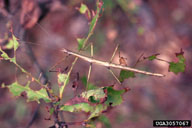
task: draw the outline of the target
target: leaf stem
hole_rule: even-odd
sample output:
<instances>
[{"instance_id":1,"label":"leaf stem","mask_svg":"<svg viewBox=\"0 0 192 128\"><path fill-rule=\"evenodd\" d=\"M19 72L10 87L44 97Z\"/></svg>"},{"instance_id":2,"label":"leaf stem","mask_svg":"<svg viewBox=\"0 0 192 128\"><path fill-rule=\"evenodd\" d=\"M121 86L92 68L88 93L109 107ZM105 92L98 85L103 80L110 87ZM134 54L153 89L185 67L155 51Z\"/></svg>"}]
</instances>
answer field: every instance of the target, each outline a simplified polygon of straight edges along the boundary
<instances>
[{"instance_id":1,"label":"leaf stem","mask_svg":"<svg viewBox=\"0 0 192 128\"><path fill-rule=\"evenodd\" d=\"M170 62L166 60L164 60L160 58L156 58L156 60L162 61L168 63L169 65Z\"/></svg>"}]
</instances>

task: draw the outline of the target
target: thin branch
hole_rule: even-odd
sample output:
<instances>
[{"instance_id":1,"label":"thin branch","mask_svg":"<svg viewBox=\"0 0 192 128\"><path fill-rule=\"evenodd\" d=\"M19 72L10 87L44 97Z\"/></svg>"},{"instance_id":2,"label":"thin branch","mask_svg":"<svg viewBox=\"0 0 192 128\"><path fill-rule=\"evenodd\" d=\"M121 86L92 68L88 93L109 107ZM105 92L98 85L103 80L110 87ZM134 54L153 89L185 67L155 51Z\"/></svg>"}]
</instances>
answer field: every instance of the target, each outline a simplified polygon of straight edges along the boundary
<instances>
[{"instance_id":1,"label":"thin branch","mask_svg":"<svg viewBox=\"0 0 192 128\"><path fill-rule=\"evenodd\" d=\"M52 66L49 70L49 72L58 72L54 70L53 70L56 66L62 63L68 56L66 56Z\"/></svg>"},{"instance_id":2,"label":"thin branch","mask_svg":"<svg viewBox=\"0 0 192 128\"><path fill-rule=\"evenodd\" d=\"M143 57L144 53L142 53L137 60L134 66L135 67L138 63L142 61L141 58Z\"/></svg>"},{"instance_id":3,"label":"thin branch","mask_svg":"<svg viewBox=\"0 0 192 128\"><path fill-rule=\"evenodd\" d=\"M87 79L86 91L88 88L88 86L89 84L88 85L89 81L92 68L92 63L90 63L88 74Z\"/></svg>"},{"instance_id":4,"label":"thin branch","mask_svg":"<svg viewBox=\"0 0 192 128\"><path fill-rule=\"evenodd\" d=\"M119 47L119 45L118 43L115 49L109 62L111 63L112 62L115 55Z\"/></svg>"},{"instance_id":5,"label":"thin branch","mask_svg":"<svg viewBox=\"0 0 192 128\"><path fill-rule=\"evenodd\" d=\"M88 86L89 84L88 85L89 81L92 68L92 63L90 63L88 74L87 79L86 91L88 88ZM93 57L93 43L91 43L91 57Z\"/></svg>"},{"instance_id":6,"label":"thin branch","mask_svg":"<svg viewBox=\"0 0 192 128\"><path fill-rule=\"evenodd\" d=\"M63 49L62 52L64 52L64 53L72 55L82 59L91 63L93 63L107 67L115 68L120 69L121 69L134 72L143 74L148 75L162 77L166 76L165 75L157 73L155 73L144 71L137 69L126 66L116 64L103 61L102 61L95 59L85 56L79 54L66 49Z\"/></svg>"},{"instance_id":7,"label":"thin branch","mask_svg":"<svg viewBox=\"0 0 192 128\"><path fill-rule=\"evenodd\" d=\"M161 61L168 63L169 65L170 62L169 61L158 58L155 59Z\"/></svg>"},{"instance_id":8,"label":"thin branch","mask_svg":"<svg viewBox=\"0 0 192 128\"><path fill-rule=\"evenodd\" d=\"M114 73L109 67L109 70L110 72L120 85L121 84L122 84Z\"/></svg>"},{"instance_id":9,"label":"thin branch","mask_svg":"<svg viewBox=\"0 0 192 128\"><path fill-rule=\"evenodd\" d=\"M61 85L60 92L60 99L62 99L62 94L63 96L64 89L66 85L68 80L73 68L76 63L78 59L78 57L76 57L72 63L72 67L71 65L70 69L67 74L67 77L63 85L62 87Z\"/></svg>"}]
</instances>

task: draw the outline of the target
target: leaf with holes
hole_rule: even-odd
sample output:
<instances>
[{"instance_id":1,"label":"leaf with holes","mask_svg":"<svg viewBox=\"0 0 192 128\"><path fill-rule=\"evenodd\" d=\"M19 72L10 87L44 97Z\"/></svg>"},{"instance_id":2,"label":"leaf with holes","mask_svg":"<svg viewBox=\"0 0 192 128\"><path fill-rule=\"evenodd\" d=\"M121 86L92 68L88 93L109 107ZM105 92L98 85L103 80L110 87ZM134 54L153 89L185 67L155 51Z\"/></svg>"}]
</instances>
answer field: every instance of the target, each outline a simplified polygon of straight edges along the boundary
<instances>
[{"instance_id":1,"label":"leaf with holes","mask_svg":"<svg viewBox=\"0 0 192 128\"><path fill-rule=\"evenodd\" d=\"M119 105L121 104L123 100L122 99L122 94L123 94L127 91L125 90L114 90L113 87L109 87L105 88L107 89L107 102L106 100L105 104L114 106Z\"/></svg>"},{"instance_id":2,"label":"leaf with holes","mask_svg":"<svg viewBox=\"0 0 192 128\"><path fill-rule=\"evenodd\" d=\"M5 46L6 49L10 49L14 48L14 51L16 51L19 46L19 44L16 37L12 34L12 38L9 38L9 40L7 44Z\"/></svg>"},{"instance_id":3,"label":"leaf with holes","mask_svg":"<svg viewBox=\"0 0 192 128\"><path fill-rule=\"evenodd\" d=\"M93 118L94 117L99 116L103 111L107 109L107 106L105 105L100 104L96 105L93 106L88 103L77 103L79 104L69 105L64 105L60 107L60 110L64 111L73 112L82 112L82 111L84 112L91 113L88 118L89 119Z\"/></svg>"},{"instance_id":4,"label":"leaf with holes","mask_svg":"<svg viewBox=\"0 0 192 128\"><path fill-rule=\"evenodd\" d=\"M15 57L11 58L8 56L6 52L4 52L0 47L1 56L4 60L8 60L13 63L16 64L16 60Z\"/></svg>"},{"instance_id":5,"label":"leaf with holes","mask_svg":"<svg viewBox=\"0 0 192 128\"><path fill-rule=\"evenodd\" d=\"M84 92L80 95L73 98L67 102L62 106L61 106L60 110L64 111L75 112L81 112L81 111L85 112L89 112L90 114L88 118L89 119L93 118L94 117L98 116L108 109L108 107L114 106L118 105L122 103L122 94L123 94L127 91L125 90L116 90L112 88L114 87L103 87L93 90L89 90ZM106 100L103 100L104 99Z\"/></svg>"},{"instance_id":6,"label":"leaf with holes","mask_svg":"<svg viewBox=\"0 0 192 128\"><path fill-rule=\"evenodd\" d=\"M126 79L130 78L134 78L135 77L135 73L130 71L122 70L121 69L119 77L119 81L122 82Z\"/></svg>"},{"instance_id":7,"label":"leaf with holes","mask_svg":"<svg viewBox=\"0 0 192 128\"><path fill-rule=\"evenodd\" d=\"M69 105L65 105L61 106L60 110L64 111L73 112L79 112L84 111L85 112L89 112L93 111L94 107L93 109L93 106L92 106L87 103L79 103L77 104Z\"/></svg>"},{"instance_id":8,"label":"leaf with holes","mask_svg":"<svg viewBox=\"0 0 192 128\"><path fill-rule=\"evenodd\" d=\"M182 48L180 53L176 53L176 57L178 58L178 62L170 62L169 65L169 71L173 72L173 73L177 74L181 72L184 72L185 70L186 64L185 63L185 59L183 55L184 55L184 51L183 53Z\"/></svg>"},{"instance_id":9,"label":"leaf with holes","mask_svg":"<svg viewBox=\"0 0 192 128\"><path fill-rule=\"evenodd\" d=\"M27 101L37 101L35 102L40 103L40 101L38 100L42 99L46 102L49 103L47 102L51 102L51 100L48 95L45 89L43 88L39 89L41 90L36 91L32 90L29 86L30 82L28 82L26 86L20 85L19 83L15 82L9 85L6 85L6 87L3 83L2 86L3 88L7 87L11 93L15 96L20 96L24 91L27 95Z\"/></svg>"},{"instance_id":10,"label":"leaf with holes","mask_svg":"<svg viewBox=\"0 0 192 128\"><path fill-rule=\"evenodd\" d=\"M96 101L97 100L98 100L105 97L106 95L104 91L104 88L97 88L99 89L90 90L83 92L80 96L86 99L89 99L92 95Z\"/></svg>"},{"instance_id":11,"label":"leaf with holes","mask_svg":"<svg viewBox=\"0 0 192 128\"><path fill-rule=\"evenodd\" d=\"M67 74L63 73L59 73L58 76L58 84L60 84L60 85L65 82L67 78ZM69 81L69 79L68 79L66 85Z\"/></svg>"},{"instance_id":12,"label":"leaf with holes","mask_svg":"<svg viewBox=\"0 0 192 128\"><path fill-rule=\"evenodd\" d=\"M14 46L14 51L16 51L19 46L19 44L17 40L18 40L12 33L12 38Z\"/></svg>"},{"instance_id":13,"label":"leaf with holes","mask_svg":"<svg viewBox=\"0 0 192 128\"><path fill-rule=\"evenodd\" d=\"M7 44L5 46L6 49L10 49L14 48L14 41L11 39L9 39Z\"/></svg>"}]
</instances>

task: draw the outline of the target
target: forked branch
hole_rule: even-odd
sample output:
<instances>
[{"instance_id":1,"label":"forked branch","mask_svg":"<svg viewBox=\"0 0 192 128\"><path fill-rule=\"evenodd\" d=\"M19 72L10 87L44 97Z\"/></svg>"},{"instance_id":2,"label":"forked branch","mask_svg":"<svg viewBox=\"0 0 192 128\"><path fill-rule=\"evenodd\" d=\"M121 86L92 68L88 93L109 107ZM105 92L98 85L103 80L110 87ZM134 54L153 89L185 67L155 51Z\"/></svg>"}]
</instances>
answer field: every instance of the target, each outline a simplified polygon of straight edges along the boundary
<instances>
[{"instance_id":1,"label":"forked branch","mask_svg":"<svg viewBox=\"0 0 192 128\"><path fill-rule=\"evenodd\" d=\"M89 62L89 63L93 63L103 66L113 68L121 69L134 72L137 73L148 75L160 77L164 77L165 75L157 73L155 73L144 71L137 69L126 66L121 65L108 62L102 61L86 56L76 53L66 49L65 49L61 50L61 51L67 54L75 56Z\"/></svg>"}]
</instances>

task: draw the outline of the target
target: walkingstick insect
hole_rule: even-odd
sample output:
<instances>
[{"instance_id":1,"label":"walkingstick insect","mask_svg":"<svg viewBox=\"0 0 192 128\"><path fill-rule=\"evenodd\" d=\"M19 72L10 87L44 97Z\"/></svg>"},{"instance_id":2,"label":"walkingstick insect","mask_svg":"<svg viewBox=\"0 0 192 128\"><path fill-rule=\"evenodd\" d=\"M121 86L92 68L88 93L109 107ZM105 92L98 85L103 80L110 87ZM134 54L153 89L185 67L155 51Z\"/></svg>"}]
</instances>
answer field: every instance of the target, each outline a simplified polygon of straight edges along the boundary
<instances>
[{"instance_id":1,"label":"walkingstick insect","mask_svg":"<svg viewBox=\"0 0 192 128\"><path fill-rule=\"evenodd\" d=\"M160 77L164 77L165 75L157 73L155 73L144 71L134 68L133 68L126 66L121 65L112 63L110 62L102 61L86 56L79 54L75 52L73 52L64 48L61 50L61 51L67 54L75 56L86 61L90 63L93 63L103 66L110 68L114 68L121 69L134 72L137 73L148 75Z\"/></svg>"}]
</instances>

